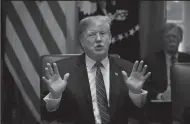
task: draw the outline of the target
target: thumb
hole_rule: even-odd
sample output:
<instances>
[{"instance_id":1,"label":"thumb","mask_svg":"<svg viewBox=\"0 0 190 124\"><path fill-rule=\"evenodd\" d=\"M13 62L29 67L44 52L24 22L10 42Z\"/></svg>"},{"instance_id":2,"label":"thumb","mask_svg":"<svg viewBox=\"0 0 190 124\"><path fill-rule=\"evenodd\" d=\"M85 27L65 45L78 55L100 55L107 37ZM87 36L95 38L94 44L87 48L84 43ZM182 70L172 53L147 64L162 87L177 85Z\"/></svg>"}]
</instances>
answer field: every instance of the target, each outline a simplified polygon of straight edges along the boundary
<instances>
[{"instance_id":1,"label":"thumb","mask_svg":"<svg viewBox=\"0 0 190 124\"><path fill-rule=\"evenodd\" d=\"M70 75L71 74L67 73L64 75L64 81L68 82L67 81L68 79Z\"/></svg>"},{"instance_id":2,"label":"thumb","mask_svg":"<svg viewBox=\"0 0 190 124\"><path fill-rule=\"evenodd\" d=\"M128 79L128 76L126 72L124 71L122 71L123 76L125 81L129 80Z\"/></svg>"}]
</instances>

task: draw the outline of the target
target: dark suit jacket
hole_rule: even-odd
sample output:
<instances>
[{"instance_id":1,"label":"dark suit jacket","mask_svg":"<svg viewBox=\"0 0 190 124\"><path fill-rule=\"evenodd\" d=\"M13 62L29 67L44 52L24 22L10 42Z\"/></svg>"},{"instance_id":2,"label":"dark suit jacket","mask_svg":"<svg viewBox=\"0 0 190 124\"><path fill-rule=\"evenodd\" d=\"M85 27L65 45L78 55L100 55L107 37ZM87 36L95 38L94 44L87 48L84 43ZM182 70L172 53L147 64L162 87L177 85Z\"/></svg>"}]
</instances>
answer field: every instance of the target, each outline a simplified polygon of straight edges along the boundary
<instances>
[{"instance_id":1,"label":"dark suit jacket","mask_svg":"<svg viewBox=\"0 0 190 124\"><path fill-rule=\"evenodd\" d=\"M76 124L95 124L95 120L93 110L91 94L90 90L88 77L85 65L85 56L84 54L78 57L71 57L71 58L58 61L57 63L61 77L63 77L65 73L70 73L70 76L68 80L68 83L65 90L62 95L62 98L60 103L60 107L54 112L49 112L46 110L44 101L42 99L42 104L41 109L42 119L49 120L57 120L61 122L70 122ZM128 94L128 87L127 89L121 70L125 70L129 75L131 72L133 64L125 60L114 57L109 56L110 66L110 104L111 124L128 124L128 118L131 117L140 119L143 118L143 109L135 106L132 102Z\"/></svg>"},{"instance_id":2,"label":"dark suit jacket","mask_svg":"<svg viewBox=\"0 0 190 124\"><path fill-rule=\"evenodd\" d=\"M144 61L148 66L148 71L152 72L150 77L146 82L144 86L144 89L148 90L148 94L147 98L150 100L152 99L156 99L157 94L163 92L167 89L167 72L165 56L164 51L160 51L147 56ZM187 55L189 54L179 52L178 57L178 62L190 62L190 55Z\"/></svg>"}]
</instances>

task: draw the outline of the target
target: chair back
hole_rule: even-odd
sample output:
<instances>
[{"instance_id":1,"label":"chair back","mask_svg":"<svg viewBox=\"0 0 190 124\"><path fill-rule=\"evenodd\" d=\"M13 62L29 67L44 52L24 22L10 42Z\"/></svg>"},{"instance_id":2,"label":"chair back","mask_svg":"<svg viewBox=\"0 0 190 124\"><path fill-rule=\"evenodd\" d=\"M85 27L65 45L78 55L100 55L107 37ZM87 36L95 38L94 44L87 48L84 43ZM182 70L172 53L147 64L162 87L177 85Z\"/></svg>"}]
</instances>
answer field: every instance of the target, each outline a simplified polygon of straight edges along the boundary
<instances>
[{"instance_id":1,"label":"chair back","mask_svg":"<svg viewBox=\"0 0 190 124\"><path fill-rule=\"evenodd\" d=\"M174 64L171 68L171 83L172 101L172 112L173 116L178 118L182 118L182 116L186 107L190 107L190 63L176 63L178 64Z\"/></svg>"}]
</instances>

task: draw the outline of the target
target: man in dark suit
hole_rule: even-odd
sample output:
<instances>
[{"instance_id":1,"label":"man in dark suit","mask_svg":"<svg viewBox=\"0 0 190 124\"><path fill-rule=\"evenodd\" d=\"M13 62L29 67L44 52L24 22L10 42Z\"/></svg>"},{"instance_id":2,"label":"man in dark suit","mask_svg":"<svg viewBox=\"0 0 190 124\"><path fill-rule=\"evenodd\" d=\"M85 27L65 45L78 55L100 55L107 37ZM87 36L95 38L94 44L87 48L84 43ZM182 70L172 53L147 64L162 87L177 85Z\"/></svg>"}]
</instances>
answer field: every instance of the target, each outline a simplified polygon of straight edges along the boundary
<instances>
[{"instance_id":1,"label":"man in dark suit","mask_svg":"<svg viewBox=\"0 0 190 124\"><path fill-rule=\"evenodd\" d=\"M108 55L108 51L111 40L110 26L111 20L106 16L90 16L80 21L78 33L80 42L82 47L85 53L77 57L72 57L68 59L61 60L57 62L52 65L53 69L49 63L45 69L45 75L46 76L42 77L44 81L47 85L50 92L43 100L41 109L42 119L55 120L62 122L68 122L74 124L127 124L129 117L141 119L144 113L142 107L146 99L147 92L142 89L143 84L148 77L150 76L150 72L145 75L147 65L143 66L143 61L139 62L137 60L132 68L132 63L127 61L116 57L112 57ZM128 78L127 74L131 73Z\"/></svg>"},{"instance_id":2,"label":"man in dark suit","mask_svg":"<svg viewBox=\"0 0 190 124\"><path fill-rule=\"evenodd\" d=\"M179 62L190 62L190 57L188 54L179 52L178 49L179 45L182 40L183 35L183 31L180 27L175 24L171 23L166 23L163 27L161 31L163 35L164 47L164 49L158 52L148 55L145 59L145 63L149 66L148 70L152 72L152 74L147 82L146 82L144 86L148 91L148 93L147 97L148 101L153 100L164 100L166 105L164 105L168 107L161 109L159 107L159 110L151 113L159 113L158 115L154 115L157 117L160 116L160 121L163 123L167 124L171 123L171 120L172 116L169 115L173 114L171 112L171 92L170 81L170 68L174 63ZM176 120L175 116L172 120ZM173 122L176 123L178 122Z\"/></svg>"}]
</instances>

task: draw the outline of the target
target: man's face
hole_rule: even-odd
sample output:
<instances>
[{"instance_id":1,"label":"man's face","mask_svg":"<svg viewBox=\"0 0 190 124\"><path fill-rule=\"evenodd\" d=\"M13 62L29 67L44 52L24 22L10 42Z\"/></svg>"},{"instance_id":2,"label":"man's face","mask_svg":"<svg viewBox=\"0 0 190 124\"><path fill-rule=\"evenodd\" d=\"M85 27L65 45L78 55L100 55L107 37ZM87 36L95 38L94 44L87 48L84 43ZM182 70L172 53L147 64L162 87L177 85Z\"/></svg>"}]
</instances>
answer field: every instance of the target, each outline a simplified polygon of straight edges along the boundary
<instances>
[{"instance_id":1,"label":"man's face","mask_svg":"<svg viewBox=\"0 0 190 124\"><path fill-rule=\"evenodd\" d=\"M93 59L97 60L105 58L108 54L109 46L111 42L111 37L110 28L108 24L106 23L100 23L92 22L83 33L81 39L81 43L84 50L87 55Z\"/></svg>"},{"instance_id":2,"label":"man's face","mask_svg":"<svg viewBox=\"0 0 190 124\"><path fill-rule=\"evenodd\" d=\"M174 28L168 32L164 35L165 49L168 53L175 54L178 50L179 45L181 41L181 39L178 32L176 28Z\"/></svg>"}]
</instances>

